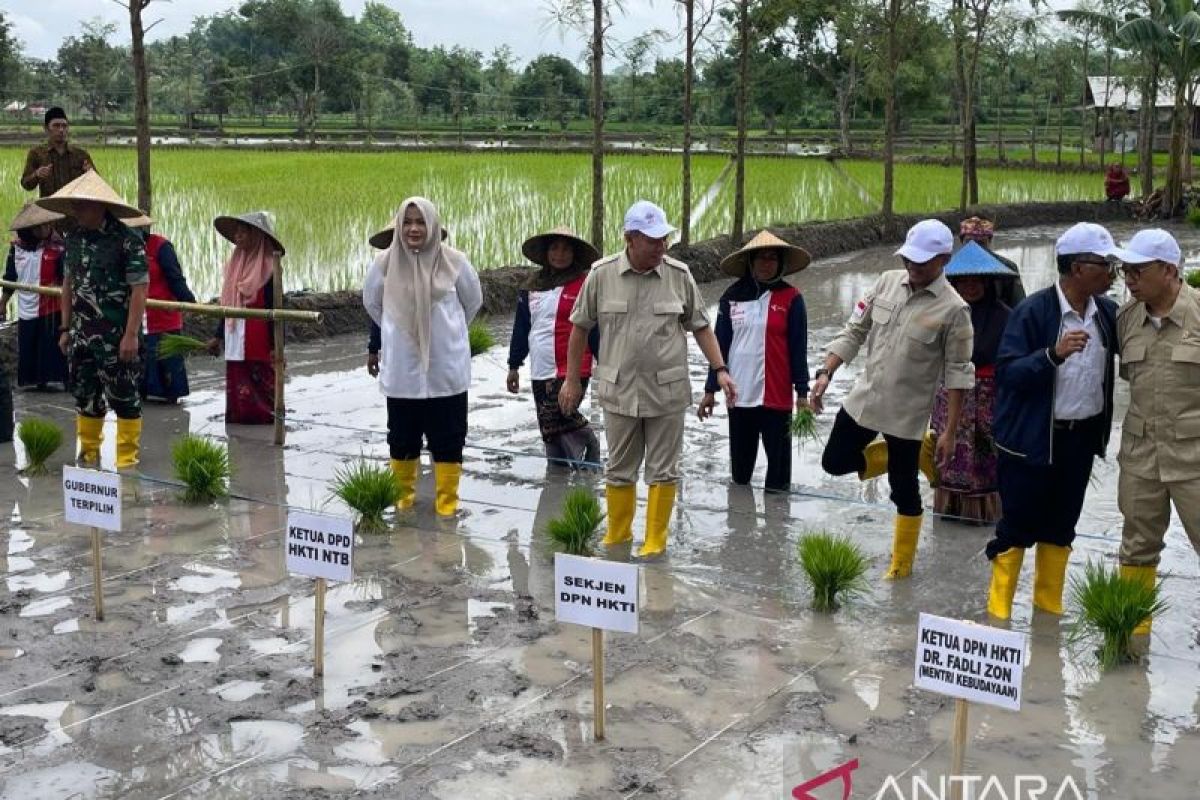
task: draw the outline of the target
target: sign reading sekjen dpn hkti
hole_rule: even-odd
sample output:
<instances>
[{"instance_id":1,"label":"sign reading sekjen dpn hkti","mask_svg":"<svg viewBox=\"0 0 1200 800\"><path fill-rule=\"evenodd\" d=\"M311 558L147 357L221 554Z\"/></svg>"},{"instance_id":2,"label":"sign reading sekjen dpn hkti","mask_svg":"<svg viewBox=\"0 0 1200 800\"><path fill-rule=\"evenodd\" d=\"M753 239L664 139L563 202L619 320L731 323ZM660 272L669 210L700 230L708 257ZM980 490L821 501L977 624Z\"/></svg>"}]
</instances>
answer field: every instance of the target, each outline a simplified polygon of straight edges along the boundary
<instances>
[{"instance_id":1,"label":"sign reading sekjen dpn hkti","mask_svg":"<svg viewBox=\"0 0 1200 800\"><path fill-rule=\"evenodd\" d=\"M120 532L122 507L119 474L63 465L63 476L64 515L67 522L114 532Z\"/></svg>"},{"instance_id":2,"label":"sign reading sekjen dpn hkti","mask_svg":"<svg viewBox=\"0 0 1200 800\"><path fill-rule=\"evenodd\" d=\"M285 535L286 568L288 573L343 582L352 582L353 521L347 518L316 514L299 511L289 511Z\"/></svg>"},{"instance_id":3,"label":"sign reading sekjen dpn hkti","mask_svg":"<svg viewBox=\"0 0 1200 800\"><path fill-rule=\"evenodd\" d=\"M557 620L602 629L636 634L638 630L640 573L638 565L586 558L559 553L555 557L555 611Z\"/></svg>"},{"instance_id":4,"label":"sign reading sekjen dpn hkti","mask_svg":"<svg viewBox=\"0 0 1200 800\"><path fill-rule=\"evenodd\" d=\"M1016 710L1021 706L1023 667L1026 661L1028 643L1026 634L920 613L915 665L915 685L920 688L966 700Z\"/></svg>"}]
</instances>

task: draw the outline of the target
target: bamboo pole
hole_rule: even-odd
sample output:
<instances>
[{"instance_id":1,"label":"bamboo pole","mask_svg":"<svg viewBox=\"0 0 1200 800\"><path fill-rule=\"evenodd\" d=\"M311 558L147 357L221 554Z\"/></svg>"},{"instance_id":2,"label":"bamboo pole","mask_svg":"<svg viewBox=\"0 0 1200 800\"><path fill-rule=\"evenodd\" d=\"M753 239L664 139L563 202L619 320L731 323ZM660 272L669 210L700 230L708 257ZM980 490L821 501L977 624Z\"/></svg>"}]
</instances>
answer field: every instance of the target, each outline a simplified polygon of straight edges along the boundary
<instances>
[{"instance_id":1,"label":"bamboo pole","mask_svg":"<svg viewBox=\"0 0 1200 800\"><path fill-rule=\"evenodd\" d=\"M316 578L314 629L314 677L320 677L324 675L324 651L325 647L324 636L326 582L325 578Z\"/></svg>"},{"instance_id":2,"label":"bamboo pole","mask_svg":"<svg viewBox=\"0 0 1200 800\"><path fill-rule=\"evenodd\" d=\"M594 738L597 742L605 740L604 666L603 643L603 630L599 628L592 628L593 684L593 699L594 707L593 720Z\"/></svg>"},{"instance_id":3,"label":"bamboo pole","mask_svg":"<svg viewBox=\"0 0 1200 800\"><path fill-rule=\"evenodd\" d=\"M274 367L274 444L280 446L285 443L285 430L284 419L285 411L284 394L285 374L283 321L276 315L273 322L274 332L274 351L273 355ZM284 294L282 256L277 256L275 262L273 301L273 309L277 314L284 308Z\"/></svg>"},{"instance_id":4,"label":"bamboo pole","mask_svg":"<svg viewBox=\"0 0 1200 800\"><path fill-rule=\"evenodd\" d=\"M202 316L241 319L258 319L319 324L322 320L321 312L285 309L281 308L259 309L251 309L207 304L147 299L147 308L152 308L190 313ZM32 285L12 281L0 280L0 288L18 291L27 291L49 296L61 297L61 287Z\"/></svg>"},{"instance_id":5,"label":"bamboo pole","mask_svg":"<svg viewBox=\"0 0 1200 800\"><path fill-rule=\"evenodd\" d=\"M967 745L968 717L969 702L963 699L955 699L955 713L953 727L951 778L964 775L965 755ZM952 780L951 791L951 800L962 800L962 782Z\"/></svg>"},{"instance_id":6,"label":"bamboo pole","mask_svg":"<svg viewBox=\"0 0 1200 800\"><path fill-rule=\"evenodd\" d=\"M93 562L93 579L95 614L95 620L104 621L103 575L102 562L101 536L99 528L93 527L91 531L91 539Z\"/></svg>"}]
</instances>

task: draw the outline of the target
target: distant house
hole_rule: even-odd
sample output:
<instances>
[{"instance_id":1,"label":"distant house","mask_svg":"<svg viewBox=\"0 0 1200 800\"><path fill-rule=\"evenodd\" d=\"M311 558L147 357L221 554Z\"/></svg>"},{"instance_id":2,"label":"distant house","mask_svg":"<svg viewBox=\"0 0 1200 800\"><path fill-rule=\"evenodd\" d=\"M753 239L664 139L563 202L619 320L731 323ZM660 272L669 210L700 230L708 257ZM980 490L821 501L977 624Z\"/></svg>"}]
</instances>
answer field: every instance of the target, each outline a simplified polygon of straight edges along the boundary
<instances>
[{"instance_id":1,"label":"distant house","mask_svg":"<svg viewBox=\"0 0 1200 800\"><path fill-rule=\"evenodd\" d=\"M1136 147L1138 119L1143 104L1140 89L1124 76L1088 76L1087 108L1095 112L1097 137L1095 147L1118 152L1122 150L1133 151ZM1168 80L1162 80L1159 85L1155 104L1154 149L1164 150L1169 148L1171 110L1174 104L1174 85ZM1192 140L1200 139L1200 115L1192 113Z\"/></svg>"}]
</instances>

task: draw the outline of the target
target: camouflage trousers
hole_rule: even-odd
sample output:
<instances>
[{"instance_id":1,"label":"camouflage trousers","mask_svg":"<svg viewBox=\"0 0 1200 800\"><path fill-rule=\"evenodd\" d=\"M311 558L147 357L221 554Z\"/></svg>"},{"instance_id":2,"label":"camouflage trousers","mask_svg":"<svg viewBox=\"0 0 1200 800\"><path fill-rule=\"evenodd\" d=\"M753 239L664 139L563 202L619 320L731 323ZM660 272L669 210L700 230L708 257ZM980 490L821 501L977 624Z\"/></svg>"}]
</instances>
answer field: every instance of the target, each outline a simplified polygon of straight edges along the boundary
<instances>
[{"instance_id":1,"label":"camouflage trousers","mask_svg":"<svg viewBox=\"0 0 1200 800\"><path fill-rule=\"evenodd\" d=\"M119 359L119 348L111 342L93 340L86 343L74 343L70 351L69 368L77 410L82 416L103 417L110 405L118 418L136 419L141 417L141 400L139 388L143 369L144 350L140 347L138 357L125 363Z\"/></svg>"}]
</instances>

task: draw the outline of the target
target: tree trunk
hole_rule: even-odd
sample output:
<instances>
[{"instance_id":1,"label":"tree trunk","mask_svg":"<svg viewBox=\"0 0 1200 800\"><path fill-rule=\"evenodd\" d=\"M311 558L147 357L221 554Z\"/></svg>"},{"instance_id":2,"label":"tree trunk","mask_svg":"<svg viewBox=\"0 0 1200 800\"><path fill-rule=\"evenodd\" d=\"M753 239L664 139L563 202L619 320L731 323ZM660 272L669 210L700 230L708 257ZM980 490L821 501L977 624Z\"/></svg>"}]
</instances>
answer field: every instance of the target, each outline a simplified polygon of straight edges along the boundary
<instances>
[{"instance_id":1,"label":"tree trunk","mask_svg":"<svg viewBox=\"0 0 1200 800\"><path fill-rule=\"evenodd\" d=\"M996 94L996 112L998 160L1001 164L1006 163L1006 157L1003 126L1003 98L1005 87L1001 86L999 91ZM1003 66L1000 73L1002 77L1007 75L1007 68Z\"/></svg>"},{"instance_id":2,"label":"tree trunk","mask_svg":"<svg viewBox=\"0 0 1200 800\"><path fill-rule=\"evenodd\" d=\"M971 101L972 89L968 82L966 66L965 35L964 23L965 7L963 0L954 0L952 6L952 34L955 81L958 94L959 120L959 137L962 143L963 156L961 164L962 171L961 176L959 209L965 210L969 201L968 120L971 113Z\"/></svg>"},{"instance_id":3,"label":"tree trunk","mask_svg":"<svg viewBox=\"0 0 1200 800\"><path fill-rule=\"evenodd\" d=\"M1113 50L1111 44L1106 46L1105 59L1105 83L1106 103L1103 111L1097 111L1097 122L1101 120L1101 115L1106 117L1104 124L1099 132L1100 144L1100 166L1102 171L1106 165L1107 139L1112 131L1111 105L1106 101L1110 90Z\"/></svg>"},{"instance_id":4,"label":"tree trunk","mask_svg":"<svg viewBox=\"0 0 1200 800\"><path fill-rule=\"evenodd\" d=\"M694 77L694 0L684 0L685 16L685 65L683 109L681 228L680 244L686 247L690 244L691 233L692 185L691 154L692 146L692 97Z\"/></svg>"},{"instance_id":5,"label":"tree trunk","mask_svg":"<svg viewBox=\"0 0 1200 800\"><path fill-rule=\"evenodd\" d=\"M135 118L138 190L137 195L137 206L148 214L151 210L152 189L151 184L150 151L151 142L150 138L148 80L144 46L144 31L141 13L150 0L129 0L129 5L131 32L131 51L135 80Z\"/></svg>"},{"instance_id":6,"label":"tree trunk","mask_svg":"<svg viewBox=\"0 0 1200 800\"><path fill-rule=\"evenodd\" d=\"M1187 101L1187 76L1175 75L1175 92L1171 123L1171 143L1161 216L1168 217L1175 216L1181 206L1183 179L1183 162L1186 156L1185 147L1187 137L1184 128L1188 116Z\"/></svg>"},{"instance_id":7,"label":"tree trunk","mask_svg":"<svg viewBox=\"0 0 1200 800\"><path fill-rule=\"evenodd\" d=\"M1148 197L1153 191L1154 179L1153 151L1156 128L1156 106L1159 71L1158 59L1152 54L1143 87L1143 102L1140 111L1138 153L1139 160L1138 169L1140 177L1142 198Z\"/></svg>"},{"instance_id":8,"label":"tree trunk","mask_svg":"<svg viewBox=\"0 0 1200 800\"><path fill-rule=\"evenodd\" d=\"M732 227L730 237L734 246L741 246L744 232L745 195L745 156L747 125L749 53L749 0L739 0L738 15L738 74L736 104L737 120L737 131L735 161L735 192Z\"/></svg>"},{"instance_id":9,"label":"tree trunk","mask_svg":"<svg viewBox=\"0 0 1200 800\"><path fill-rule=\"evenodd\" d=\"M1088 85L1087 78L1090 44L1090 36L1085 34L1083 41L1082 71L1083 75L1083 91L1081 97L1080 136L1080 144L1079 163L1081 167L1085 165L1086 153L1086 126L1087 118L1086 109Z\"/></svg>"},{"instance_id":10,"label":"tree trunk","mask_svg":"<svg viewBox=\"0 0 1200 800\"><path fill-rule=\"evenodd\" d=\"M603 172L604 150L603 133L604 127L603 86L603 69L604 0L593 0L593 27L591 61L593 134L592 141L592 201L591 244L603 254L604 206L604 187Z\"/></svg>"},{"instance_id":11,"label":"tree trunk","mask_svg":"<svg viewBox=\"0 0 1200 800\"><path fill-rule=\"evenodd\" d=\"M886 24L886 48L887 58L885 107L884 169L881 213L886 218L891 218L893 214L894 174L894 160L897 110L896 105L896 71L899 65L899 26L901 11L901 0L888 0L888 8Z\"/></svg>"},{"instance_id":12,"label":"tree trunk","mask_svg":"<svg viewBox=\"0 0 1200 800\"><path fill-rule=\"evenodd\" d=\"M1061 167L1063 160L1064 128L1065 121L1064 94L1060 86L1060 90L1058 98L1057 119L1058 124L1057 139L1056 165Z\"/></svg>"}]
</instances>

